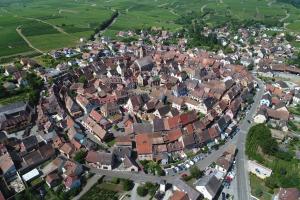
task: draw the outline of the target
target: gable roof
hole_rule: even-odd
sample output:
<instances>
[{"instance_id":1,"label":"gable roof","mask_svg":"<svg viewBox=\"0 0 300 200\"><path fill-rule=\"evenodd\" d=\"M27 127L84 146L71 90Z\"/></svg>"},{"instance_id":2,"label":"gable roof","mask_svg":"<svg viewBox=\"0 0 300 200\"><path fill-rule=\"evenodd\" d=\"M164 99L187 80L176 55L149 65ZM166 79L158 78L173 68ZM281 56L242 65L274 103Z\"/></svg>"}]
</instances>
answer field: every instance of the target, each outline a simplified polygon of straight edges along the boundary
<instances>
[{"instance_id":1,"label":"gable roof","mask_svg":"<svg viewBox=\"0 0 300 200\"><path fill-rule=\"evenodd\" d=\"M92 163L98 163L102 165L111 165L112 167L114 160L113 162L114 157L115 156L111 153L95 151L89 151L85 159L87 162Z\"/></svg>"},{"instance_id":2,"label":"gable roof","mask_svg":"<svg viewBox=\"0 0 300 200\"><path fill-rule=\"evenodd\" d=\"M136 145L137 153L140 154L152 154L153 150L152 145L152 139L151 134L139 134L135 136Z\"/></svg>"}]
</instances>

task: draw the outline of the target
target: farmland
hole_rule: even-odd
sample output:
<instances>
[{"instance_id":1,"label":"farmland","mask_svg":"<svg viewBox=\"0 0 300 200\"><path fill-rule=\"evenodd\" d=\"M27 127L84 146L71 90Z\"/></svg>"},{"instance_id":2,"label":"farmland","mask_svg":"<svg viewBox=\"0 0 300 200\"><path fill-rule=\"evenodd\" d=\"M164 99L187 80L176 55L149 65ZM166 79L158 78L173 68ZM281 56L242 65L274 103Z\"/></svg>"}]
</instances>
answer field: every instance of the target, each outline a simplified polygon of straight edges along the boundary
<instances>
[{"instance_id":1,"label":"farmland","mask_svg":"<svg viewBox=\"0 0 300 200\"><path fill-rule=\"evenodd\" d=\"M14 56L18 54L24 54L28 55L37 53L34 48L47 52L52 49L76 45L81 37L88 38L101 23L111 17L112 13L116 10L120 11L120 15L116 21L104 34L110 36L114 36L116 32L123 30L156 27L172 30L176 30L182 27L175 22L181 16L191 11L202 13L210 12L203 17L205 21L213 26L223 23L231 19L245 20L246 19L252 19L263 22L274 21L282 22L289 31L293 31L300 32L300 9L282 1L264 0L183 0L142 0L138 1L132 0L34 0L0 0L0 57ZM16 30L18 28L26 39L27 43L24 39ZM28 42L34 47L31 48Z\"/></svg>"}]
</instances>

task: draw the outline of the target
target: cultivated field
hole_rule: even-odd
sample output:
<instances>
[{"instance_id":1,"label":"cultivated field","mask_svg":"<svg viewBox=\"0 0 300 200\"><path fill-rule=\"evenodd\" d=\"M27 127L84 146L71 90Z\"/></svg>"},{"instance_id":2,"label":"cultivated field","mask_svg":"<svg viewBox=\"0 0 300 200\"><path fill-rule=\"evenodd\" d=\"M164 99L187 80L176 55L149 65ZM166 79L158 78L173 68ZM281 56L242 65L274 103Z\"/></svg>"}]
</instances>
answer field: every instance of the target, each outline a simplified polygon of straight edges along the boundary
<instances>
[{"instance_id":1,"label":"cultivated field","mask_svg":"<svg viewBox=\"0 0 300 200\"><path fill-rule=\"evenodd\" d=\"M274 19L285 23L285 27L290 31L300 31L300 8L297 8L290 4L281 2L274 0L138 0L35 0L0 0L0 57L5 57L18 54L28 54L47 51L56 48L75 45L81 37L88 38L93 33L94 29L111 16L114 10L120 10L120 15L116 21L104 34L114 36L116 32L135 28L158 27L173 30L180 28L180 26L174 22L182 15L192 11L199 13L203 13L208 10L213 11L203 17L213 25L228 21L229 17L241 20L246 19L253 19L263 21L273 20Z\"/></svg>"}]
</instances>

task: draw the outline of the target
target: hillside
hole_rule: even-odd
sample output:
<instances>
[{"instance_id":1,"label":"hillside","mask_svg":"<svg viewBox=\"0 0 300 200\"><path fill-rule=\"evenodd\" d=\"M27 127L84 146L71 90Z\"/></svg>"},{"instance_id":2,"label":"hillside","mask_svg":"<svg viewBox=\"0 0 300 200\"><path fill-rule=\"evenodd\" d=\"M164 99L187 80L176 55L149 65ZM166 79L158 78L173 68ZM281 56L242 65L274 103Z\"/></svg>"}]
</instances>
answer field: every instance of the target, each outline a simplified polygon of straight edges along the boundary
<instances>
[{"instance_id":1,"label":"hillside","mask_svg":"<svg viewBox=\"0 0 300 200\"><path fill-rule=\"evenodd\" d=\"M203 15L203 19L212 26L218 25L229 21L233 19L242 21L252 19L263 23L272 24L284 24L289 31L300 31L300 9L294 6L299 4L299 0L290 0L286 1L282 0L218 0L214 1L206 0L138 0L73 0L0 0L0 56L2 59L6 57L18 54L36 54L38 49L41 52L57 48L68 46L73 46L78 42L81 37L88 38L101 23L110 18L114 10L119 10L120 14L119 18L104 34L114 36L119 30L138 29L152 27L158 27L171 30L176 30L182 26L175 22L183 15L192 11Z\"/></svg>"}]
</instances>

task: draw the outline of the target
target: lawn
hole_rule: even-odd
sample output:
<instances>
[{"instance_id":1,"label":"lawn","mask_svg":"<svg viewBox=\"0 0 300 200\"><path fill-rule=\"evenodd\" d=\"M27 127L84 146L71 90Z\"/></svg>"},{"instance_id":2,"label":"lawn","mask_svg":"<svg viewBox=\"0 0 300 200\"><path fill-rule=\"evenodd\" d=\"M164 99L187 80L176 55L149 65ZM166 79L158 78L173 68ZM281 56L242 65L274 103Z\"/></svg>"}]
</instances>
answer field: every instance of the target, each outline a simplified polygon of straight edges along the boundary
<instances>
[{"instance_id":1,"label":"lawn","mask_svg":"<svg viewBox=\"0 0 300 200\"><path fill-rule=\"evenodd\" d=\"M271 200L272 198L272 194L269 193L270 188L266 187L263 181L261 181L261 179L256 176L252 174L249 175L250 179L250 183L251 191L252 195L260 199L261 200Z\"/></svg>"},{"instance_id":2,"label":"lawn","mask_svg":"<svg viewBox=\"0 0 300 200\"><path fill-rule=\"evenodd\" d=\"M102 183L97 183L80 199L83 200L117 200L119 197L121 192L123 192L123 188L121 184L116 184L108 182L100 182Z\"/></svg>"}]
</instances>

